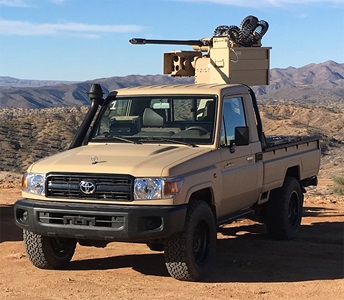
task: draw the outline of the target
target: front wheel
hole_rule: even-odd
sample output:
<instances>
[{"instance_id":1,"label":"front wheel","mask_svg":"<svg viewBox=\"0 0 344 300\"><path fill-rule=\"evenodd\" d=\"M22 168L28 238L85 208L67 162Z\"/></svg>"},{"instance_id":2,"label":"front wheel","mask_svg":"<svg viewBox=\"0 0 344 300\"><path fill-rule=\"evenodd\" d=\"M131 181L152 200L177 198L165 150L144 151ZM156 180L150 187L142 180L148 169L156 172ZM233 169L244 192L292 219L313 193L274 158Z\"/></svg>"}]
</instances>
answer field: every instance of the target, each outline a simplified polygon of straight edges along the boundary
<instances>
[{"instance_id":1,"label":"front wheel","mask_svg":"<svg viewBox=\"0 0 344 300\"><path fill-rule=\"evenodd\" d=\"M23 230L23 237L25 245L27 255L31 262L37 267L43 269L59 269L65 267L69 263L71 259L74 254L76 246L76 241L73 239L50 237L42 236L26 230Z\"/></svg>"},{"instance_id":2,"label":"front wheel","mask_svg":"<svg viewBox=\"0 0 344 300\"><path fill-rule=\"evenodd\" d=\"M268 234L272 239L287 240L294 238L298 231L301 223L303 202L303 195L299 181L293 177L286 177L283 186L280 188L271 192L270 200L266 203L265 222Z\"/></svg>"},{"instance_id":3,"label":"front wheel","mask_svg":"<svg viewBox=\"0 0 344 300\"><path fill-rule=\"evenodd\" d=\"M214 216L209 206L204 201L197 201L190 203L188 210L184 231L176 234L167 240L164 247L164 254L166 267L171 276L177 279L187 281L198 281L207 275L215 256L216 246L216 235L217 233Z\"/></svg>"}]
</instances>

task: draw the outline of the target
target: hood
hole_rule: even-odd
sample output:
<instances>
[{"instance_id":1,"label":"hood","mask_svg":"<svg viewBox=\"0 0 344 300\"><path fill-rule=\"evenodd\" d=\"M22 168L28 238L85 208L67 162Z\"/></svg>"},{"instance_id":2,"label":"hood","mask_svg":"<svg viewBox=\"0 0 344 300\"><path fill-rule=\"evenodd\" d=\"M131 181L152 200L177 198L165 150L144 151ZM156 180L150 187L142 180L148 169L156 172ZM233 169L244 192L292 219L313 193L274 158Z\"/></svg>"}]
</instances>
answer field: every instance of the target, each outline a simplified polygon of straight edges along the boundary
<instances>
[{"instance_id":1,"label":"hood","mask_svg":"<svg viewBox=\"0 0 344 300\"><path fill-rule=\"evenodd\" d=\"M194 147L175 145L147 144L124 144L120 143L114 144L109 144L103 143L101 144L91 144L72 149L40 160L32 165L28 171L38 173L60 172L67 173L96 173L129 174L136 177L151 176L173 176L176 174L171 174L170 170L177 165L188 160L211 151L211 149L207 148Z\"/></svg>"}]
</instances>

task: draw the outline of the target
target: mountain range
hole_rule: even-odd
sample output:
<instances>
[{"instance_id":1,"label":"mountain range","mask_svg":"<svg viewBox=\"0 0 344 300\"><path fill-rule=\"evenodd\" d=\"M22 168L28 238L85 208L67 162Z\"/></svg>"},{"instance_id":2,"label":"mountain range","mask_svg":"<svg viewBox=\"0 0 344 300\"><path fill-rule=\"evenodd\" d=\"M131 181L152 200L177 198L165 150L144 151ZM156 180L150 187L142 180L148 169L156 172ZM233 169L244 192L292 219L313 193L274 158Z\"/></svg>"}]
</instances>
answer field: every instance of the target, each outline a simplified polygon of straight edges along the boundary
<instances>
[{"instance_id":1,"label":"mountain range","mask_svg":"<svg viewBox=\"0 0 344 300\"><path fill-rule=\"evenodd\" d=\"M125 87L145 85L186 83L192 83L194 78L176 78L163 75L128 75L130 76L118 77L104 78L80 82L56 81L27 80L8 77L0 76L0 108L41 108L63 106L71 106L88 105L89 101L87 96L87 92L92 83L100 83L105 94L112 90ZM261 103L268 103L272 104L277 102L301 104L312 104L330 106L344 105L344 63L338 63L330 60L323 63L317 64L309 64L299 68L289 67L284 69L276 68L270 70L270 85L253 87Z\"/></svg>"}]
</instances>

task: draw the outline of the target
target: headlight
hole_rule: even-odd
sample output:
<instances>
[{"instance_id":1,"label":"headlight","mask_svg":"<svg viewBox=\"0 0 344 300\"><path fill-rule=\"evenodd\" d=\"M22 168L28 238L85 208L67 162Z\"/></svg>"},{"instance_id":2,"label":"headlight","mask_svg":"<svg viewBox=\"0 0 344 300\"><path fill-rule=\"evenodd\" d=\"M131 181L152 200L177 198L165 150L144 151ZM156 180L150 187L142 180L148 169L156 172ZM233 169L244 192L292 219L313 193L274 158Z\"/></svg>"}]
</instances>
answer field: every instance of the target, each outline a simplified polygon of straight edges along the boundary
<instances>
[{"instance_id":1,"label":"headlight","mask_svg":"<svg viewBox=\"0 0 344 300\"><path fill-rule=\"evenodd\" d=\"M184 178L178 177L176 178L141 178L135 179L134 184L134 200L155 199L171 198L180 192Z\"/></svg>"},{"instance_id":2,"label":"headlight","mask_svg":"<svg viewBox=\"0 0 344 300\"><path fill-rule=\"evenodd\" d=\"M25 173L22 178L22 191L29 193L40 195L45 195L45 182L46 176L45 174L29 173Z\"/></svg>"}]
</instances>

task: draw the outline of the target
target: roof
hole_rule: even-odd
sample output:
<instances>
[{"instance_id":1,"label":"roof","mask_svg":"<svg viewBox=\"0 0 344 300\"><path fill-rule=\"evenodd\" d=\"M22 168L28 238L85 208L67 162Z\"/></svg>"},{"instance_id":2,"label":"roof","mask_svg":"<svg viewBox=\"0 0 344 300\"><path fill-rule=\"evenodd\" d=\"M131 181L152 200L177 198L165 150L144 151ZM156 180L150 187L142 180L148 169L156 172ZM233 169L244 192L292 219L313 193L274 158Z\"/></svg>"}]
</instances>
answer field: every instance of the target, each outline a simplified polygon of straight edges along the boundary
<instances>
[{"instance_id":1,"label":"roof","mask_svg":"<svg viewBox=\"0 0 344 300\"><path fill-rule=\"evenodd\" d=\"M247 92L248 88L247 86L239 84L179 84L177 85L162 85L142 86L126 88L116 90L118 96L141 95L169 95L174 94L183 95L188 94L201 95L218 94L222 93L226 89L231 89L231 94Z\"/></svg>"}]
</instances>

